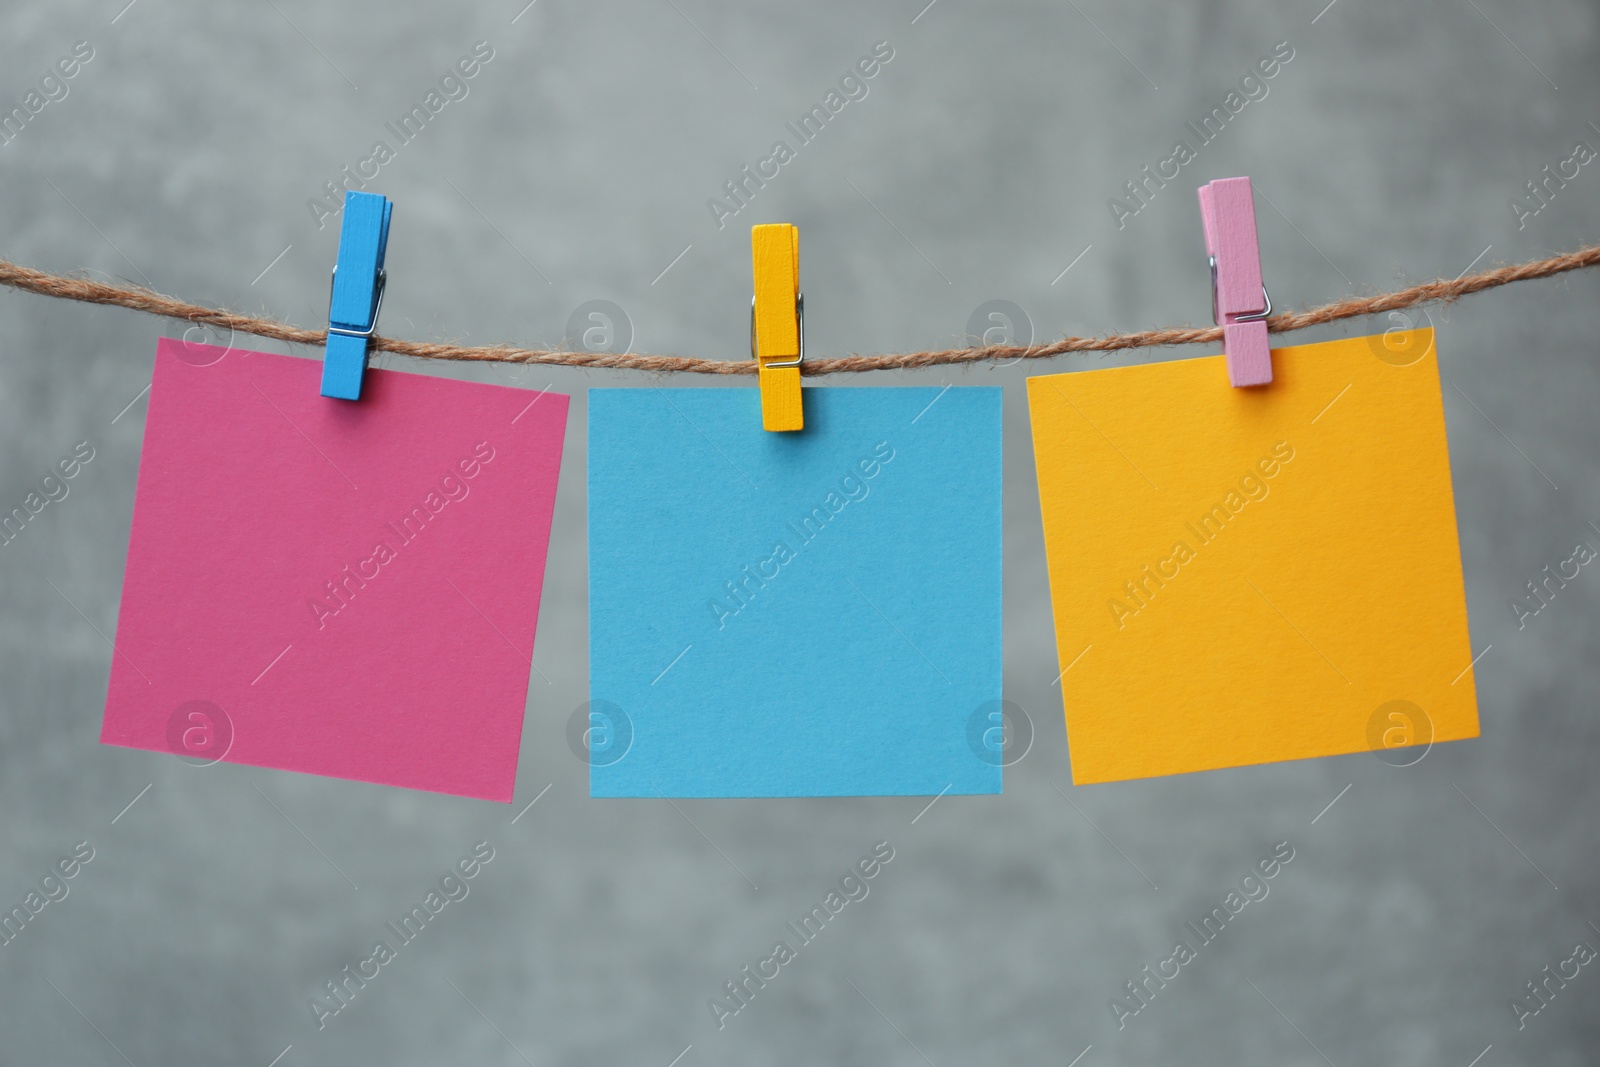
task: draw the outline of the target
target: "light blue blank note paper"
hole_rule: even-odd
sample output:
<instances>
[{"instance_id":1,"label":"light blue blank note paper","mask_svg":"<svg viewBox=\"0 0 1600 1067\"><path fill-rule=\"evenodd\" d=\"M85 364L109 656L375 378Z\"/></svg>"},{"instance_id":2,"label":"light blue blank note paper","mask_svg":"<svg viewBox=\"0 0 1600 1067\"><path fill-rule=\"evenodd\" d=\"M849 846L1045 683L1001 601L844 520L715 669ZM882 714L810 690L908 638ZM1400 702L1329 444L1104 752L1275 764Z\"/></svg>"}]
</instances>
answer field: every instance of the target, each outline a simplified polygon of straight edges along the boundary
<instances>
[{"instance_id":1,"label":"light blue blank note paper","mask_svg":"<svg viewBox=\"0 0 1600 1067\"><path fill-rule=\"evenodd\" d=\"M1002 428L999 387L944 388L817 388L804 391L806 428L796 433L763 432L756 388L594 389L589 392L590 794L599 797L760 797L1000 793L1001 749L993 741L1001 691Z\"/></svg>"}]
</instances>

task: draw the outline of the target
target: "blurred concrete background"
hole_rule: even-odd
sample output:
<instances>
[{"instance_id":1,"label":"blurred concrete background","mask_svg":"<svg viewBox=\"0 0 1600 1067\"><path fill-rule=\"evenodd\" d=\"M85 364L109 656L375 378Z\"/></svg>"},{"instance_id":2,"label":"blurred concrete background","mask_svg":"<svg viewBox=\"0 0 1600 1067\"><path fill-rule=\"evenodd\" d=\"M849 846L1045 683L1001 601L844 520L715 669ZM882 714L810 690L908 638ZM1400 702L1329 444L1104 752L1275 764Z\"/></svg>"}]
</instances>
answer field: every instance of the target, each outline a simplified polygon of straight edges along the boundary
<instances>
[{"instance_id":1,"label":"blurred concrete background","mask_svg":"<svg viewBox=\"0 0 1600 1067\"><path fill-rule=\"evenodd\" d=\"M406 367L572 393L574 402L535 662L516 804L496 805L99 746L98 740L155 338L182 324L0 291L0 503L9 510L80 441L96 458L0 556L0 903L11 909L81 840L95 856L0 955L0 1062L7 1064L874 1064L1588 1064L1600 1034L1600 974L1586 966L1519 1030L1511 999L1599 933L1595 706L1600 580L1585 575L1520 631L1508 600L1581 538L1600 546L1598 275L1499 290L1432 313L1441 352L1482 718L1483 739L1441 746L1406 769L1363 755L1088 788L1070 785L1024 399L1022 366L871 376L876 382L1006 384L1006 695L1030 713L1037 738L998 798L666 802L592 801L563 730L586 693L585 388L651 381L639 374ZM475 0L469 4L65 0L7 5L0 17L0 110L11 110L82 40L92 53L0 150L0 255L27 265L139 282L199 302L323 323L338 226L319 227L309 201L385 139L396 152L370 186L397 201L382 331L413 338L556 343L583 302L608 299L626 312L636 350L742 358L747 349L749 223L798 223L814 355L960 345L980 304L1011 300L1039 338L1208 320L1208 297L1194 186L1233 173L1256 178L1265 270L1280 308L1544 255L1600 237L1600 163L1518 214L1511 202L1582 143L1600 148L1600 5L1575 0L1142 4L1035 0L725 5L706 0ZM870 892L720 1031L705 1006L880 839L896 851ZM480 839L496 852L471 889L319 1032L307 1004ZM1280 840L1296 850L1270 891L1119 1031L1107 1004ZM882 40L894 55L817 138L720 229L708 203ZM1109 204L1282 41L1294 55L1192 163L1119 226ZM386 132L481 41L493 56L407 145ZM1380 320L1301 338L1384 329ZM1049 370L1103 365L1073 356Z\"/></svg>"}]
</instances>

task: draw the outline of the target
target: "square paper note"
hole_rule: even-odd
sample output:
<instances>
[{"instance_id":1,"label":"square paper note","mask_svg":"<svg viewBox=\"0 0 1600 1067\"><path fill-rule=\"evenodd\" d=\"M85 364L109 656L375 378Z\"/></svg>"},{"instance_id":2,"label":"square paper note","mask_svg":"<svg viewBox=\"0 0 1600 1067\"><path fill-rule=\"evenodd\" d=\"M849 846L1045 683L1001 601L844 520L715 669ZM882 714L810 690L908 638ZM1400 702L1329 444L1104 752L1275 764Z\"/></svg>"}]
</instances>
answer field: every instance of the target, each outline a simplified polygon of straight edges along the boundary
<instances>
[{"instance_id":1,"label":"square paper note","mask_svg":"<svg viewBox=\"0 0 1600 1067\"><path fill-rule=\"evenodd\" d=\"M102 741L209 761L222 760L504 801L512 798L540 593L567 410L567 397L370 369L358 403L319 396L319 362L162 340L156 359Z\"/></svg>"},{"instance_id":2,"label":"square paper note","mask_svg":"<svg viewBox=\"0 0 1600 1067\"><path fill-rule=\"evenodd\" d=\"M1273 383L1261 388L1229 388L1223 356L1029 379L1029 391L1043 519L1074 780L1083 784L1476 737L1477 715L1441 393L1431 329L1275 350Z\"/></svg>"},{"instance_id":3,"label":"square paper note","mask_svg":"<svg viewBox=\"0 0 1600 1067\"><path fill-rule=\"evenodd\" d=\"M757 389L599 389L590 392L589 494L591 651L590 790L594 796L689 797L975 794L1001 791L999 752L983 743L1001 694L1001 397L998 388L830 388L805 390L806 428L793 434L763 431Z\"/></svg>"}]
</instances>

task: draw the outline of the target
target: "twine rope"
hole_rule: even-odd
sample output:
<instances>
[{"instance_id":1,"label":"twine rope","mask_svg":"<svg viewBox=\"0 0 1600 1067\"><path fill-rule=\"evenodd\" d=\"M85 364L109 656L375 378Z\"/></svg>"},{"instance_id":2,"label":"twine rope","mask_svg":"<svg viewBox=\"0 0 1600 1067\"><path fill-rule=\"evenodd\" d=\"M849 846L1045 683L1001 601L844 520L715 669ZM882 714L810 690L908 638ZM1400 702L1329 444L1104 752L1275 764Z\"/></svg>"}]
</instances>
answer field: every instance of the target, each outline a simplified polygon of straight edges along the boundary
<instances>
[{"instance_id":1,"label":"twine rope","mask_svg":"<svg viewBox=\"0 0 1600 1067\"><path fill-rule=\"evenodd\" d=\"M25 292L62 299L120 307L204 326L320 348L326 341L326 330L311 330L269 319L196 305L134 285L117 286L82 277L56 275L0 260L0 284ZM1066 337L1048 343L1026 346L995 345L904 353L805 360L800 369L805 376L1046 358L1072 353L1219 343L1224 331L1215 326L1167 328L1091 337ZM1284 333L1333 322L1443 302L1516 282L1549 277L1600 265L1600 244L1535 261L1495 268L1449 280L1441 279L1377 295L1350 296L1319 307L1276 314L1266 320L1269 332ZM553 349L523 349L507 345L471 346L405 340L373 335L371 348L420 359L534 364L676 373L747 375L756 373L756 361L633 354L592 353Z\"/></svg>"}]
</instances>

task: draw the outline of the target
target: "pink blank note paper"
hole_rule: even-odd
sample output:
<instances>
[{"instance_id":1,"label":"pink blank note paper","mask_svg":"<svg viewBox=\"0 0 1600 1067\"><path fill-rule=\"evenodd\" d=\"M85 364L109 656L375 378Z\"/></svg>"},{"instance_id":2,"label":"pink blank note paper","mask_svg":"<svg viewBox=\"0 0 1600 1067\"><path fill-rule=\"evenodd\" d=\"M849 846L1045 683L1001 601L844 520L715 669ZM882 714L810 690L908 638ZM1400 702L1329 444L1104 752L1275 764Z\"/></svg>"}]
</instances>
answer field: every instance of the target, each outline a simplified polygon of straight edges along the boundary
<instances>
[{"instance_id":1,"label":"pink blank note paper","mask_svg":"<svg viewBox=\"0 0 1600 1067\"><path fill-rule=\"evenodd\" d=\"M320 364L311 360L162 340L158 346L101 742L178 754L192 762L235 762L507 802L512 798L542 583L567 413L567 396L368 369L362 399L352 402L319 396Z\"/></svg>"}]
</instances>

